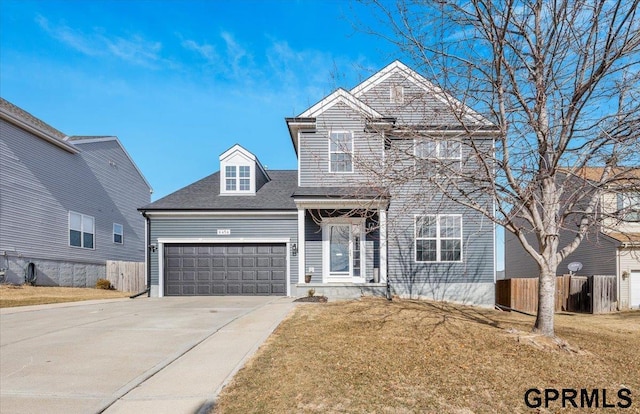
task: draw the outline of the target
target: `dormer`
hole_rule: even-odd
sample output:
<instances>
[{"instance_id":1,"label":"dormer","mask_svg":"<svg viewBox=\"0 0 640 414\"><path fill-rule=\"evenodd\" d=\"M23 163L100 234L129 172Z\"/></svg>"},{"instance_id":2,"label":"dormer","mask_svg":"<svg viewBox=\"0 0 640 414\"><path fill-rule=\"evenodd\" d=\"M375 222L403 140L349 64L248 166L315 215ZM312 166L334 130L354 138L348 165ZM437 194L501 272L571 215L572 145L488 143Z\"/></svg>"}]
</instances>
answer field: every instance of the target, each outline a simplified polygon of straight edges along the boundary
<instances>
[{"instance_id":1,"label":"dormer","mask_svg":"<svg viewBox=\"0 0 640 414\"><path fill-rule=\"evenodd\" d=\"M257 157L239 145L237 144L232 147L219 156L220 165L220 195L254 195L264 184L270 180L268 174L259 161Z\"/></svg>"}]
</instances>

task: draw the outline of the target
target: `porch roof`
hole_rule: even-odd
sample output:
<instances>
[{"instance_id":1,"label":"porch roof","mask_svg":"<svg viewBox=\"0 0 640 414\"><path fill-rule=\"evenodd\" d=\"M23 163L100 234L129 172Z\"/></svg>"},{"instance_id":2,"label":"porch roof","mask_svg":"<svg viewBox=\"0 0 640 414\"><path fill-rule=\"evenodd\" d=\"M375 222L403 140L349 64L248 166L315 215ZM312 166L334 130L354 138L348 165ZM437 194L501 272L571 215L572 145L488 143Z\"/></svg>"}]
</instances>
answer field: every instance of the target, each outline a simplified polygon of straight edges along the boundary
<instances>
[{"instance_id":1,"label":"porch roof","mask_svg":"<svg viewBox=\"0 0 640 414\"><path fill-rule=\"evenodd\" d=\"M386 189L375 187L297 187L293 195L294 199L311 198L344 199L348 200L357 199L366 199L370 200L377 199L385 199L389 198L389 194Z\"/></svg>"}]
</instances>

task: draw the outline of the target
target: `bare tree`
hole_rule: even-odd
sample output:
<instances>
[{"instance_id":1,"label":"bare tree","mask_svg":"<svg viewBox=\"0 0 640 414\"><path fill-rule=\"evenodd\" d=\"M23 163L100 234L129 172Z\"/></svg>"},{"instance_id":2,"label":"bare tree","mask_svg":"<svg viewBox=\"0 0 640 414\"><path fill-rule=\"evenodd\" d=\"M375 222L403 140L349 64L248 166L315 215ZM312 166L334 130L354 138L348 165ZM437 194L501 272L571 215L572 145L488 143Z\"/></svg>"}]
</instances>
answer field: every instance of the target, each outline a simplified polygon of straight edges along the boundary
<instances>
[{"instance_id":1,"label":"bare tree","mask_svg":"<svg viewBox=\"0 0 640 414\"><path fill-rule=\"evenodd\" d=\"M577 248L590 231L606 226L614 228L625 212L606 213L602 206L603 192L615 189L626 191L639 190L640 140L640 31L639 0L462 0L400 0L395 3L374 0L369 2L380 22L366 30L393 43L442 90L457 98L448 100L452 112L458 115L461 142L473 163L474 168L459 168L458 164L440 163L437 174L423 174L431 185L443 192L449 199L480 212L515 235L539 267L539 305L534 331L554 337L554 312L555 278L559 263ZM495 151L488 151L465 137L481 133L483 124L469 122L468 108L473 108L494 124ZM413 179L419 170L387 172L377 167L377 181L389 187ZM560 246L560 231L572 231L572 241ZM420 136L423 127L394 133ZM432 131L421 138L437 141L445 138ZM488 194L496 203L490 206L477 201ZM584 170L598 166L598 174L585 177ZM407 151L405 156L415 156L416 151ZM452 139L451 131L446 131L448 140Z\"/></svg>"}]
</instances>

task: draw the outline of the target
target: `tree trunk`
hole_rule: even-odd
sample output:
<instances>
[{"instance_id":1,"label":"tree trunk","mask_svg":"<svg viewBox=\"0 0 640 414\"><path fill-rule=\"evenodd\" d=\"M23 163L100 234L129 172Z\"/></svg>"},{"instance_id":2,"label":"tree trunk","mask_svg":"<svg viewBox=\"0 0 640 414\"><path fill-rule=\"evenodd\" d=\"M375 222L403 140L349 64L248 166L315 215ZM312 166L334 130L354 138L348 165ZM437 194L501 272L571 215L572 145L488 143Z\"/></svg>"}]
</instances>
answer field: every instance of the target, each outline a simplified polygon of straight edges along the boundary
<instances>
[{"instance_id":1,"label":"tree trunk","mask_svg":"<svg viewBox=\"0 0 640 414\"><path fill-rule=\"evenodd\" d=\"M556 271L547 268L540 271L539 282L538 310L533 332L539 333L546 336L555 337L554 328L555 298L556 278Z\"/></svg>"}]
</instances>

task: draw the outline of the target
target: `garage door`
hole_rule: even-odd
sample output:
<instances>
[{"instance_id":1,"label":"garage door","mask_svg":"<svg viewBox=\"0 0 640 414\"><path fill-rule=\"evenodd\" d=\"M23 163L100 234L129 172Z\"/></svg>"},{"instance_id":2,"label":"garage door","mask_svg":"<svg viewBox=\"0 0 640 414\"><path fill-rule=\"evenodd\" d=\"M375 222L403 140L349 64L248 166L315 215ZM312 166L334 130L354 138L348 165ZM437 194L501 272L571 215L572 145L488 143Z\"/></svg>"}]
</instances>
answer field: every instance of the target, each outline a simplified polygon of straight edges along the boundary
<instances>
[{"instance_id":1,"label":"garage door","mask_svg":"<svg viewBox=\"0 0 640 414\"><path fill-rule=\"evenodd\" d=\"M196 295L286 295L286 244L257 244L171 244L165 245L164 257L165 295L173 296Z\"/></svg>"},{"instance_id":2,"label":"garage door","mask_svg":"<svg viewBox=\"0 0 640 414\"><path fill-rule=\"evenodd\" d=\"M630 277L630 307L633 309L640 309L640 271L632 271Z\"/></svg>"}]
</instances>

